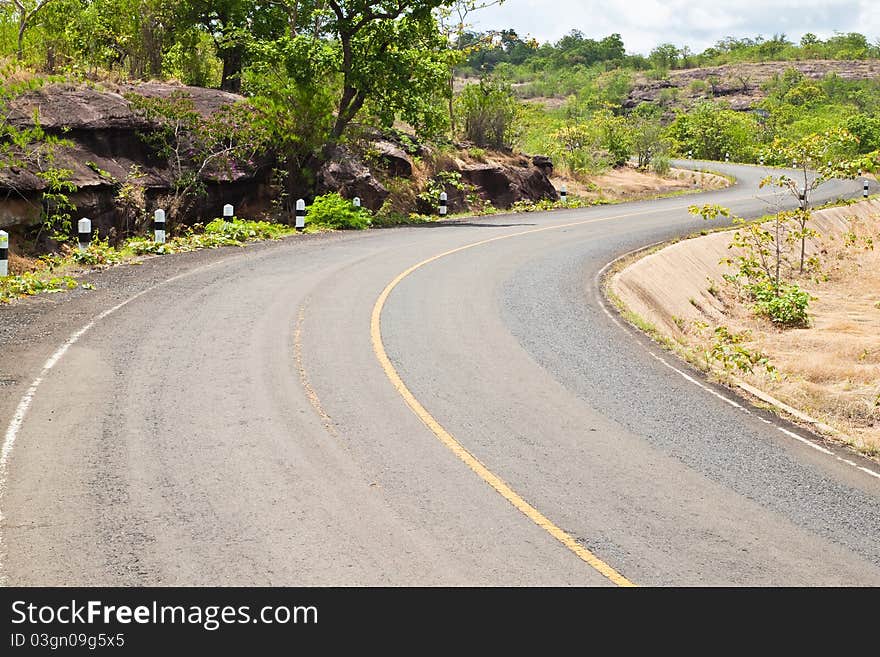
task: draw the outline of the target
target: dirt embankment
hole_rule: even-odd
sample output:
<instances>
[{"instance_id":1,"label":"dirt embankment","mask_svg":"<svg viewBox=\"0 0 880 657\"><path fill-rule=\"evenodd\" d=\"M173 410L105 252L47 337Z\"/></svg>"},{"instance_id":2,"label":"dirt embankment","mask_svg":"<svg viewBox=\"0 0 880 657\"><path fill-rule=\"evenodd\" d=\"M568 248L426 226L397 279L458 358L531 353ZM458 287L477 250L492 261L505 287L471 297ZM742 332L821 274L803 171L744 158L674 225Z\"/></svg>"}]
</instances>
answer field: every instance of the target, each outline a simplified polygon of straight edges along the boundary
<instances>
[{"instance_id":1,"label":"dirt embankment","mask_svg":"<svg viewBox=\"0 0 880 657\"><path fill-rule=\"evenodd\" d=\"M575 177L562 175L556 175L550 179L557 190L565 186L569 194L581 197L589 201L630 201L661 197L667 195L726 188L730 185L730 181L716 174L671 168L665 176L628 166L612 169L599 175Z\"/></svg>"},{"instance_id":2,"label":"dirt embankment","mask_svg":"<svg viewBox=\"0 0 880 657\"><path fill-rule=\"evenodd\" d=\"M751 354L763 354L776 369L775 375L758 366L753 373L735 371L735 377L831 427L864 452L880 456L880 312L880 249L880 200L869 200L857 204L814 212L812 226L822 235L811 243L808 250L819 257L821 271L797 282L814 297L810 305L810 327L782 330L751 313L750 304L739 299L731 285L722 279L731 269L719 261L731 256L729 232L720 232L679 242L637 261L613 277L610 288L631 312L649 324L695 365L718 372L722 365L709 355L717 344L716 328L723 327L745 339L740 346Z\"/></svg>"}]
</instances>

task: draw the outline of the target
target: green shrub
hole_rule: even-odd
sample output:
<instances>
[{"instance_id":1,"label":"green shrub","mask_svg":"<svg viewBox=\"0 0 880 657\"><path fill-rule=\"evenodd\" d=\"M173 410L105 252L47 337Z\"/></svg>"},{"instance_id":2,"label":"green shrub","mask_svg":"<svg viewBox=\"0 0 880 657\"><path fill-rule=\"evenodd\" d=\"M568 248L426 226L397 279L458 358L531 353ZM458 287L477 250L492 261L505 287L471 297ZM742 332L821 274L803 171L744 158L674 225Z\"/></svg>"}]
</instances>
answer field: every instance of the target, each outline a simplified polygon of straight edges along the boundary
<instances>
[{"instance_id":1,"label":"green shrub","mask_svg":"<svg viewBox=\"0 0 880 657\"><path fill-rule=\"evenodd\" d=\"M786 327L801 327L808 325L808 318L807 309L811 298L810 294L802 290L795 284L780 284L778 288L770 281L762 281L750 285L748 289L755 303L753 309L757 315L766 317L776 324Z\"/></svg>"},{"instance_id":2,"label":"green shrub","mask_svg":"<svg viewBox=\"0 0 880 657\"><path fill-rule=\"evenodd\" d=\"M707 361L713 360L721 364L726 371L731 372L736 370L747 373L753 373L756 366L762 368L773 378L776 374L776 369L769 361L768 357L762 353L751 352L742 345L751 338L750 332L738 333L731 332L726 326L719 326L714 329L714 339L706 354Z\"/></svg>"},{"instance_id":3,"label":"green shrub","mask_svg":"<svg viewBox=\"0 0 880 657\"><path fill-rule=\"evenodd\" d=\"M88 246L85 251L74 250L71 254L72 260L76 263L91 266L109 266L119 263L122 259L122 254L116 249L108 244L108 240L94 239Z\"/></svg>"},{"instance_id":4,"label":"green shrub","mask_svg":"<svg viewBox=\"0 0 880 657\"><path fill-rule=\"evenodd\" d=\"M671 166L669 156L659 154L654 156L651 161L651 168L657 175L664 176L669 174Z\"/></svg>"},{"instance_id":5,"label":"green shrub","mask_svg":"<svg viewBox=\"0 0 880 657\"><path fill-rule=\"evenodd\" d=\"M462 91L457 100L458 112L463 119L465 137L479 147L489 147L499 149L509 149L513 147L517 137L520 115L519 104L509 84L498 81L483 80L477 85L469 85Z\"/></svg>"},{"instance_id":6,"label":"green shrub","mask_svg":"<svg viewBox=\"0 0 880 657\"><path fill-rule=\"evenodd\" d=\"M23 274L4 277L0 277L0 303L5 303L17 298L45 293L57 292L76 288L78 284L74 279L68 276L46 278L34 272L27 272Z\"/></svg>"},{"instance_id":7,"label":"green shrub","mask_svg":"<svg viewBox=\"0 0 880 657\"><path fill-rule=\"evenodd\" d=\"M370 227L372 222L371 214L366 208L357 208L348 200L336 193L331 193L322 196L316 197L307 214L307 223L311 226L334 229L347 229L362 230Z\"/></svg>"},{"instance_id":8,"label":"green shrub","mask_svg":"<svg viewBox=\"0 0 880 657\"><path fill-rule=\"evenodd\" d=\"M211 236L218 236L236 242L244 242L257 240L276 239L291 232L290 228L281 224L262 221L248 221L236 219L229 221L221 219L216 219L205 226L205 234Z\"/></svg>"}]
</instances>

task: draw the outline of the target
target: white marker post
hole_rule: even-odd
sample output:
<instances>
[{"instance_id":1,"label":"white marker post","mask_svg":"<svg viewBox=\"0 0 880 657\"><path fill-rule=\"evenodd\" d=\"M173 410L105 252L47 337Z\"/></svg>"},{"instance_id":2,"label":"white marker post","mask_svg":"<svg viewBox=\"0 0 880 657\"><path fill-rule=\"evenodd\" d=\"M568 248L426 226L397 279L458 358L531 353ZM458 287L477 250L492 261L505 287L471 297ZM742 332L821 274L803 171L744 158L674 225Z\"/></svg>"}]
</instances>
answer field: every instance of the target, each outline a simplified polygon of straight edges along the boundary
<instances>
[{"instance_id":1,"label":"white marker post","mask_svg":"<svg viewBox=\"0 0 880 657\"><path fill-rule=\"evenodd\" d=\"M295 225L296 230L302 232L305 227L306 209L306 205L304 199L300 199L296 202Z\"/></svg>"},{"instance_id":2,"label":"white marker post","mask_svg":"<svg viewBox=\"0 0 880 657\"><path fill-rule=\"evenodd\" d=\"M8 256L9 240L7 232L0 230L0 277L8 276Z\"/></svg>"},{"instance_id":3,"label":"white marker post","mask_svg":"<svg viewBox=\"0 0 880 657\"><path fill-rule=\"evenodd\" d=\"M352 202L355 208L361 208L361 199L358 197L354 197Z\"/></svg>"},{"instance_id":4,"label":"white marker post","mask_svg":"<svg viewBox=\"0 0 880 657\"><path fill-rule=\"evenodd\" d=\"M693 151L691 150L689 151L688 152L688 159L693 159Z\"/></svg>"},{"instance_id":5,"label":"white marker post","mask_svg":"<svg viewBox=\"0 0 880 657\"><path fill-rule=\"evenodd\" d=\"M869 195L869 184L867 179L866 178L863 182L863 196L866 200L867 199Z\"/></svg>"},{"instance_id":6,"label":"white marker post","mask_svg":"<svg viewBox=\"0 0 880 657\"><path fill-rule=\"evenodd\" d=\"M154 231L154 241L159 244L164 244L166 240L166 233L165 229L166 225L166 220L165 211L162 209L157 209L154 213L153 229Z\"/></svg>"},{"instance_id":7,"label":"white marker post","mask_svg":"<svg viewBox=\"0 0 880 657\"><path fill-rule=\"evenodd\" d=\"M223 215L224 221L232 222L234 215L234 207L230 204L226 204L223 208Z\"/></svg>"},{"instance_id":8,"label":"white marker post","mask_svg":"<svg viewBox=\"0 0 880 657\"><path fill-rule=\"evenodd\" d=\"M78 223L78 246L80 251L85 253L92 239L92 224L90 218L81 218Z\"/></svg>"},{"instance_id":9,"label":"white marker post","mask_svg":"<svg viewBox=\"0 0 880 657\"><path fill-rule=\"evenodd\" d=\"M564 184L560 191L560 199L562 203L566 203L567 205L567 188Z\"/></svg>"},{"instance_id":10,"label":"white marker post","mask_svg":"<svg viewBox=\"0 0 880 657\"><path fill-rule=\"evenodd\" d=\"M446 216L448 211L447 203L448 197L446 191L440 193L439 202L439 214L442 216Z\"/></svg>"},{"instance_id":11,"label":"white marker post","mask_svg":"<svg viewBox=\"0 0 880 657\"><path fill-rule=\"evenodd\" d=\"M725 162L729 162L730 161L730 157L729 153L726 153L725 156Z\"/></svg>"}]
</instances>

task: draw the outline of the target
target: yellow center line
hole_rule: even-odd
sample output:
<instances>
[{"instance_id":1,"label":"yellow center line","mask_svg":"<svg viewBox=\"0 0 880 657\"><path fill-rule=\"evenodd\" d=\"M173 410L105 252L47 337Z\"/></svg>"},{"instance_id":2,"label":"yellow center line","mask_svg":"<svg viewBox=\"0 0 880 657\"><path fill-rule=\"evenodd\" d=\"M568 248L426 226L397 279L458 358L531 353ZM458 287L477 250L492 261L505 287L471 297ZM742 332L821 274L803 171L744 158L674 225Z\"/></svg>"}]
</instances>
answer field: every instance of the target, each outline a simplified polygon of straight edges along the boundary
<instances>
[{"instance_id":1,"label":"yellow center line","mask_svg":"<svg viewBox=\"0 0 880 657\"><path fill-rule=\"evenodd\" d=\"M381 293L373 308L371 319L371 336L374 352L387 377L413 412L442 443L484 481L523 514L591 567L618 586L631 587L636 585L611 566L582 546L569 534L555 524L529 503L471 453L429 413L406 386L387 354L381 334L381 314L390 295L400 282L422 267L447 256L490 243L519 236L652 213L658 210L650 210L539 228L483 240L449 250L415 264L394 278ZM669 208L674 210L683 208Z\"/></svg>"}]
</instances>

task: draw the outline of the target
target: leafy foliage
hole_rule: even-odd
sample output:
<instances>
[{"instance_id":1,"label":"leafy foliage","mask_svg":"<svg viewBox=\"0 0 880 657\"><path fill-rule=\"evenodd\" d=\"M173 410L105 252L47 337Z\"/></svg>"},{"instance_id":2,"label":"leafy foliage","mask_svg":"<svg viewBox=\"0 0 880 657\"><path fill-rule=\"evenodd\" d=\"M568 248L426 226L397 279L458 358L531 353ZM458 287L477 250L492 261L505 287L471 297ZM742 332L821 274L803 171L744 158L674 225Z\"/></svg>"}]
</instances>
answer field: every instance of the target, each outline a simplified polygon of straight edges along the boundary
<instances>
[{"instance_id":1,"label":"leafy foliage","mask_svg":"<svg viewBox=\"0 0 880 657\"><path fill-rule=\"evenodd\" d=\"M714 329L714 339L706 353L707 360L713 360L721 365L727 372L738 371L745 373L753 373L756 367L760 367L772 377L776 375L776 368L769 362L769 358L764 354L749 351L744 345L751 337L748 332L738 333L733 332L724 326L719 326Z\"/></svg>"},{"instance_id":2,"label":"leafy foliage","mask_svg":"<svg viewBox=\"0 0 880 657\"><path fill-rule=\"evenodd\" d=\"M13 299L40 294L64 291L77 288L78 284L73 278L68 276L54 277L48 277L32 272L28 272L18 275L0 277L0 303L7 303Z\"/></svg>"},{"instance_id":3,"label":"leafy foliage","mask_svg":"<svg viewBox=\"0 0 880 657\"><path fill-rule=\"evenodd\" d=\"M307 225L318 228L363 230L371 226L371 214L366 208L357 208L348 200L336 193L330 193L316 198L308 210L307 219Z\"/></svg>"},{"instance_id":4,"label":"leafy foliage","mask_svg":"<svg viewBox=\"0 0 880 657\"><path fill-rule=\"evenodd\" d=\"M463 118L464 137L478 146L499 149L510 149L514 146L518 133L520 114L519 105L509 85L499 81L481 80L479 84L467 86L457 98L458 114Z\"/></svg>"}]
</instances>

